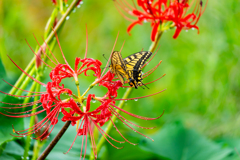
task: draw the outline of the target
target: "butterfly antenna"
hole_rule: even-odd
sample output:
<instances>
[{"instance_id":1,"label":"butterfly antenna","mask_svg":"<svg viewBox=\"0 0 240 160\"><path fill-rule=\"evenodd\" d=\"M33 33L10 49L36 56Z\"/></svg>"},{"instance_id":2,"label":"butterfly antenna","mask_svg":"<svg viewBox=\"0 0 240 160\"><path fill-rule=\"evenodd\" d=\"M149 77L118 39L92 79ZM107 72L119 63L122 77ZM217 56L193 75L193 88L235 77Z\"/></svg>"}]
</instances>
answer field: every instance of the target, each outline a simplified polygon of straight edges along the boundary
<instances>
[{"instance_id":1,"label":"butterfly antenna","mask_svg":"<svg viewBox=\"0 0 240 160\"><path fill-rule=\"evenodd\" d=\"M107 61L108 61L106 57L105 58L105 54L103 54L103 56L106 60ZM105 67L100 69L110 68L109 67L109 66Z\"/></svg>"},{"instance_id":2,"label":"butterfly antenna","mask_svg":"<svg viewBox=\"0 0 240 160\"><path fill-rule=\"evenodd\" d=\"M147 88L149 89L145 84L141 82L142 84L143 85ZM144 87L144 89L145 89L145 88Z\"/></svg>"},{"instance_id":3,"label":"butterfly antenna","mask_svg":"<svg viewBox=\"0 0 240 160\"><path fill-rule=\"evenodd\" d=\"M106 57L105 58L105 54L103 54L103 57L108 61ZM106 67L105 66L105 68L106 68Z\"/></svg>"},{"instance_id":4,"label":"butterfly antenna","mask_svg":"<svg viewBox=\"0 0 240 160\"><path fill-rule=\"evenodd\" d=\"M140 87L144 89L146 89L141 85Z\"/></svg>"}]
</instances>

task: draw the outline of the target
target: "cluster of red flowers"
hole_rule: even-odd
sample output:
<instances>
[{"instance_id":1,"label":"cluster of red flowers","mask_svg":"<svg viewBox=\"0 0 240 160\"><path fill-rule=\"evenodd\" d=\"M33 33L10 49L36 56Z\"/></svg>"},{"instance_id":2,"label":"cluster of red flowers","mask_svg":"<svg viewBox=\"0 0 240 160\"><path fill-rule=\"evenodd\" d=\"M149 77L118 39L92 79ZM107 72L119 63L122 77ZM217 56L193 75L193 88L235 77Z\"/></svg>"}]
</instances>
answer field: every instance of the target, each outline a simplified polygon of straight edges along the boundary
<instances>
[{"instance_id":1,"label":"cluster of red flowers","mask_svg":"<svg viewBox=\"0 0 240 160\"><path fill-rule=\"evenodd\" d=\"M199 31L197 24L199 20L205 9L206 8L202 9L202 4L203 4L202 0L194 0L193 0L190 5L188 0L137 0L137 5L143 9L141 10L136 8L136 6L132 6L125 0L116 1L119 12L128 20L132 22L126 31L130 32L133 27L137 24L141 24L144 22L150 22L152 29L151 40L154 41L157 33L159 30L163 31L168 24L167 30L168 28L177 27L173 38L177 38L180 33L182 29L188 30L189 29L196 29ZM119 10L118 6L129 15L139 18L136 20L132 19L126 16ZM192 5L196 2L194 7L191 11Z\"/></svg>"},{"instance_id":2,"label":"cluster of red flowers","mask_svg":"<svg viewBox=\"0 0 240 160\"><path fill-rule=\"evenodd\" d=\"M122 135L117 128L117 131L125 141L117 141L109 135L101 128L106 122L110 121L116 127L112 118L113 114L122 122L130 128L140 134L150 139L130 126L131 125L146 129L152 129L139 126L129 121L117 112L117 109L129 115L140 119L149 120L153 120L162 116L162 115L156 118L149 118L136 115L128 112L116 106L115 102L119 100L133 100L150 96L160 93L161 91L154 94L142 97L123 99L116 99L118 92L117 92L120 87L131 87L129 86L125 86L113 76L116 76L109 71L102 75L101 68L102 63L98 60L87 58L87 50L85 54L85 58L76 58L74 69L69 65L63 53L57 36L56 36L65 64L61 64L52 53L45 42L45 47L47 47L55 60L51 59L48 55L48 59L55 65L52 67L45 62L36 53L37 59L38 59L52 69L49 75L51 80L51 81L46 84L39 81L27 73L21 68L9 57L12 62L24 73L33 80L46 88L46 91L42 92L30 92L36 94L29 96L23 96L11 95L9 96L22 97L31 97L40 96L40 100L23 104L13 104L6 102L0 102L2 103L15 106L16 107L3 107L1 108L10 109L23 108L30 107L36 104L40 104L35 108L27 111L15 113L15 112L0 113L1 114L6 116L20 118L32 116L45 112L47 116L33 126L27 129L19 131L15 131L17 137L20 137L36 133L45 127L45 131L41 132L43 134L38 134L34 139L44 140L49 136L54 127L58 122L59 113L63 113L62 121L71 121L72 126L77 125L77 133L73 143L76 140L77 136L82 136L82 147L83 149L84 139L87 146L87 135L90 135L92 145L95 157L96 159L97 153L96 146L93 135L93 127L94 125L109 143L116 148L108 139L109 138L119 143L128 142L135 145L136 144L130 142ZM90 70L94 72L93 76L97 78L81 96L79 88L80 85L78 79L81 74L86 76L90 76L86 73ZM108 90L104 96L98 97L94 94L88 94L86 99L85 97L86 93L95 85L106 87ZM63 79L73 77L78 90L78 95L75 95L70 89L66 88L62 82ZM90 111L92 99L101 102L101 105L91 111ZM160 60L159 64L143 75L147 76L152 73L160 65L161 61ZM47 55L45 49L40 46L43 54ZM63 94L68 96L68 98L63 99ZM147 64L150 62L154 56L146 63ZM28 113L36 109L36 112ZM85 148L84 158L87 150ZM147 84L154 82L153 81L145 84ZM82 157L82 150L80 155ZM22 90L27 92L31 91ZM163 76L157 79L157 80L163 77ZM0 91L5 94L7 93ZM10 84L11 86L16 87ZM70 150L73 144L69 149Z\"/></svg>"}]
</instances>

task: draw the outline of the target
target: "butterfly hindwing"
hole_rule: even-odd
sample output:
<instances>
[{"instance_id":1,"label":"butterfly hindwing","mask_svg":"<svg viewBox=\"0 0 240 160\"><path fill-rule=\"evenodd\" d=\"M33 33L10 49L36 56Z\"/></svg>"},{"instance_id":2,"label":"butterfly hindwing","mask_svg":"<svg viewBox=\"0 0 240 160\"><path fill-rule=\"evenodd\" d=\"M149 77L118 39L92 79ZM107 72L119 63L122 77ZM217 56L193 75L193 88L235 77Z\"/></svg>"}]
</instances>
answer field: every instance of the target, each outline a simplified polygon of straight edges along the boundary
<instances>
[{"instance_id":1,"label":"butterfly hindwing","mask_svg":"<svg viewBox=\"0 0 240 160\"><path fill-rule=\"evenodd\" d=\"M136 81L136 85L139 86L139 85L143 85L142 80L142 70L141 70L146 61L152 54L151 52L147 51L140 51L142 52L138 52L131 55L125 58L124 57L124 62L126 66L126 69L130 71L132 71L132 76L135 81Z\"/></svg>"},{"instance_id":2,"label":"butterfly hindwing","mask_svg":"<svg viewBox=\"0 0 240 160\"><path fill-rule=\"evenodd\" d=\"M135 71L141 70L141 69L145 63L148 58L152 55L152 53L148 51L140 51L142 52L138 52L131 55L123 59L124 62L127 68L127 70L137 70Z\"/></svg>"}]
</instances>

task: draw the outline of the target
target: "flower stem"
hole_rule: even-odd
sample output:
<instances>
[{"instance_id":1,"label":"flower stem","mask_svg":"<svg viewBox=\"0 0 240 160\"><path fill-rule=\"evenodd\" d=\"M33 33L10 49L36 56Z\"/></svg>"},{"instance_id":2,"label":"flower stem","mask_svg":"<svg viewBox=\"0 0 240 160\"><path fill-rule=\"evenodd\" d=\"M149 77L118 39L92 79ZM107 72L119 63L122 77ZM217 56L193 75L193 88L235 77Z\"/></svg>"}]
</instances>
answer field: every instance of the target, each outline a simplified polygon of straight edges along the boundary
<instances>
[{"instance_id":1,"label":"flower stem","mask_svg":"<svg viewBox=\"0 0 240 160\"><path fill-rule=\"evenodd\" d=\"M45 144L46 140L42 141L38 140L36 140L34 144L34 147L32 160L36 160L39 154L40 150L44 144Z\"/></svg>"},{"instance_id":2,"label":"flower stem","mask_svg":"<svg viewBox=\"0 0 240 160\"><path fill-rule=\"evenodd\" d=\"M150 52L154 52L157 46L157 44L158 44L163 32L160 30L159 30L156 35L156 38L154 42L153 41L149 49Z\"/></svg>"},{"instance_id":3,"label":"flower stem","mask_svg":"<svg viewBox=\"0 0 240 160\"><path fill-rule=\"evenodd\" d=\"M31 139L31 135L28 135L26 139L26 143L24 152L23 159L26 160L28 159L28 153L30 145ZM41 85L36 82L34 82L32 86L33 90L34 88L36 92L39 92L40 90ZM35 116L31 116L30 121L29 127L30 126L31 128L34 124L34 122ZM38 106L37 105L36 103L35 105L33 105L32 109L33 109L31 113L32 114L33 114L37 111L34 109ZM39 97L35 96L37 97L34 97L34 101L37 101ZM39 75L35 78L40 81L40 79L41 79Z\"/></svg>"},{"instance_id":4,"label":"flower stem","mask_svg":"<svg viewBox=\"0 0 240 160\"><path fill-rule=\"evenodd\" d=\"M69 16L69 15L76 6L76 5L79 0L73 0L71 4L58 22L54 29L55 30L50 33L45 41L47 43L51 42L51 41L55 35L55 31L57 33L58 31L62 26L66 20L66 17ZM36 59L34 56L24 71L28 73L29 73L29 71L33 68L31 67L35 67L35 59ZM15 86L19 88L21 87L19 87L25 79L26 76L23 72L20 77L14 85ZM13 87L9 93L10 94L16 94L14 93L18 90L17 89ZM43 44L42 47L44 44L43 42Z\"/></svg>"},{"instance_id":5,"label":"flower stem","mask_svg":"<svg viewBox=\"0 0 240 160\"><path fill-rule=\"evenodd\" d=\"M70 126L71 122L72 121L67 121L60 131L56 136L51 142L48 146L40 156L38 159L39 160L44 160L48 155L60 139L68 128Z\"/></svg>"},{"instance_id":6,"label":"flower stem","mask_svg":"<svg viewBox=\"0 0 240 160\"><path fill-rule=\"evenodd\" d=\"M90 89L94 87L94 85L92 83L83 94L82 96L82 100L86 94Z\"/></svg>"},{"instance_id":7,"label":"flower stem","mask_svg":"<svg viewBox=\"0 0 240 160\"><path fill-rule=\"evenodd\" d=\"M156 40L153 42L152 43L149 49L150 52L154 52L154 51L156 48L161 37L163 32L160 30L159 30L156 36ZM105 141L105 139L103 135L98 142L97 147L97 151L101 151L100 150L102 147ZM133 89L134 88L128 88L126 92L124 94L122 98L123 99L124 99L128 98L131 93ZM105 130L105 133L108 134L112 128L113 126L112 122L109 122ZM123 107L125 103L125 101L120 101L119 105L118 106L119 108L123 108ZM92 150L91 152L90 159L88 160L93 160L94 158L94 154ZM114 115L113 115L112 120L114 123L117 117ZM115 111L118 113L121 111L119 110Z\"/></svg>"}]
</instances>

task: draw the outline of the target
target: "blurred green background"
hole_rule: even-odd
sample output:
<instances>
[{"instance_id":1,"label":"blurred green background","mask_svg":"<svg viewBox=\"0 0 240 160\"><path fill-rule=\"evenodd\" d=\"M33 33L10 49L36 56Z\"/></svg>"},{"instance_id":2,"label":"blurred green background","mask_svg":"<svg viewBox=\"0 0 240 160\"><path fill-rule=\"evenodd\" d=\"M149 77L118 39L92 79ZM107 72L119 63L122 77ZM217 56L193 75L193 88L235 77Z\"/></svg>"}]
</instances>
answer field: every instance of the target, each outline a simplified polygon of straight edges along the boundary
<instances>
[{"instance_id":1,"label":"blurred green background","mask_svg":"<svg viewBox=\"0 0 240 160\"><path fill-rule=\"evenodd\" d=\"M142 89L134 90L130 97L137 97L154 93L166 88L167 90L158 95L136 101L128 101L124 109L135 114L148 117L157 117L165 110L164 114L160 119L152 121L144 121L122 114L131 121L143 126L157 126L152 130L144 130L137 128L140 132L153 138L155 142L150 141L134 132L126 126L119 122L117 124L122 133L131 141L140 144L136 146L125 144L123 149L118 150L107 144L98 154L101 159L171 159L175 160L198 159L240 159L238 155L240 151L240 75L240 63L239 59L240 47L240 2L235 0L227 1L209 1L205 12L198 23L200 34L195 30L182 31L177 39L173 39L174 30L169 30L164 33L160 41L158 53L147 67L145 71L149 70L162 60L160 67L150 76L144 79L145 83L154 80L166 73L165 77L158 81L147 86L151 89ZM86 43L86 32L85 25L87 25L89 39L88 44L88 57L99 59L105 66L106 62L102 55L109 57L118 32L119 36L115 50L119 50L125 40L125 44L122 53L123 57L142 50L147 50L151 43L150 36L151 28L149 23L135 26L131 32L131 37L127 34L126 30L130 22L124 19L115 8L113 1L90 1L84 0L84 3L71 14L59 35L60 43L69 63L73 65L76 56L83 57ZM34 49L37 44L32 34L34 33L41 43L45 25L54 7L50 0L32 1L28 0L23 1L17 0L13 1L0 1L0 50L2 62L7 75L0 75L13 84L21 73L11 62L6 55L8 55L24 69L34 55L25 42L25 38ZM72 127L63 137L52 153L49 155L48 159L79 159L81 143L81 138L79 137L73 148L67 155L63 154L71 146L76 127ZM24 144L18 140L2 143L0 152L3 159L19 159L23 153ZM86 79L80 79L82 90L86 89L93 79L91 77ZM107 91L96 87L91 92L101 96ZM8 92L11 88L1 81L0 86L1 90ZM62 125L60 122L51 135L50 140L57 134ZM63 62L57 45L53 51L58 59ZM109 135L117 139L122 139L113 129ZM126 89L120 89L119 99ZM71 88L75 85L68 82L67 87ZM44 82L47 82L48 71L47 69ZM25 129L29 125L25 119ZM4 117L0 114L1 120L5 121ZM88 147L87 153L90 153L90 144Z\"/></svg>"}]
</instances>

